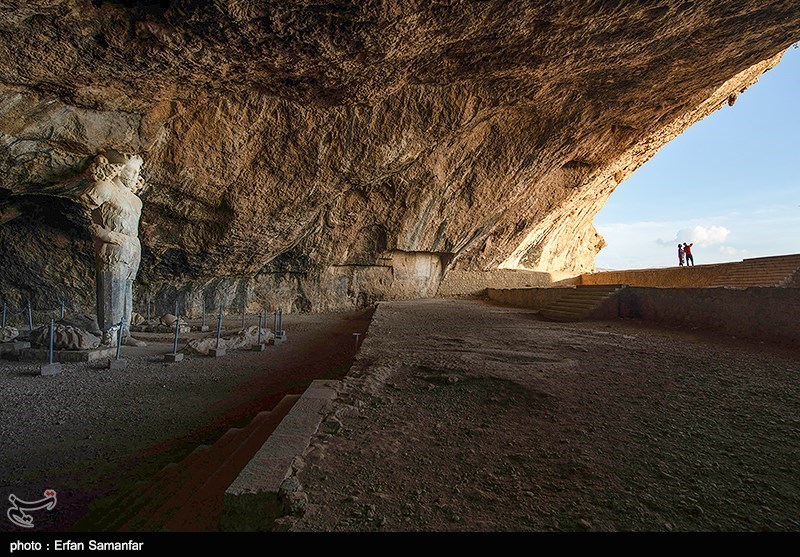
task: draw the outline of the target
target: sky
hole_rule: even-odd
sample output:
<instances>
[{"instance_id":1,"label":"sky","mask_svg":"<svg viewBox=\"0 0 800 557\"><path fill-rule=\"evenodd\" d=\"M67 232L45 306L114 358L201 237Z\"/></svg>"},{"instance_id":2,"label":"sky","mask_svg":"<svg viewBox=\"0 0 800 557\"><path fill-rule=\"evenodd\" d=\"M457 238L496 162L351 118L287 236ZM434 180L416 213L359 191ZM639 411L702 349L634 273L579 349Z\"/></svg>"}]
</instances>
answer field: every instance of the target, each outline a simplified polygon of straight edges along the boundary
<instances>
[{"instance_id":1,"label":"sky","mask_svg":"<svg viewBox=\"0 0 800 557\"><path fill-rule=\"evenodd\" d=\"M739 95L733 107L725 105L671 141L617 188L595 219L595 225L608 244L596 257L597 269L626 269L677 266L677 242L695 243L692 252L696 264L738 261L744 258L800 253L800 95L800 49L791 46L778 65L761 76L758 82Z\"/></svg>"}]
</instances>

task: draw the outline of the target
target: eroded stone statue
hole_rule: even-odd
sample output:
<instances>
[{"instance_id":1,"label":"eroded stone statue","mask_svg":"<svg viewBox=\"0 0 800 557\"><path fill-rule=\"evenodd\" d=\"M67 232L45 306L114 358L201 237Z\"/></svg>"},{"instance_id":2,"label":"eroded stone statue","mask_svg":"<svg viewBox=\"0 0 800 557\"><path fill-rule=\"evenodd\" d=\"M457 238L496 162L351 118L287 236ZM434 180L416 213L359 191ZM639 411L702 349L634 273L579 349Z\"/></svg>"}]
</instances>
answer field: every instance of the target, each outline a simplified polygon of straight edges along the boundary
<instances>
[{"instance_id":1,"label":"eroded stone statue","mask_svg":"<svg viewBox=\"0 0 800 557\"><path fill-rule=\"evenodd\" d=\"M69 325L59 323L54 326L53 343L54 350L87 350L97 348L100 344L100 339L83 329ZM31 340L34 344L44 347L49 347L49 335L50 333L49 324L34 330L31 336Z\"/></svg>"},{"instance_id":2,"label":"eroded stone statue","mask_svg":"<svg viewBox=\"0 0 800 557\"><path fill-rule=\"evenodd\" d=\"M143 161L140 156L109 151L96 157L88 171L92 181L79 196L80 201L90 213L92 223L91 227L96 257L97 323L103 332L103 343L113 343L114 329L125 316L125 327L123 338L128 337L132 310L132 286L140 264L141 252L138 230L142 207L142 203L137 194L144 186L140 173Z\"/></svg>"},{"instance_id":3,"label":"eroded stone statue","mask_svg":"<svg viewBox=\"0 0 800 557\"><path fill-rule=\"evenodd\" d=\"M19 335L19 331L16 327L7 326L0 328L0 342L9 342L15 340Z\"/></svg>"},{"instance_id":4,"label":"eroded stone statue","mask_svg":"<svg viewBox=\"0 0 800 557\"><path fill-rule=\"evenodd\" d=\"M258 341L258 325L253 325L241 330L237 333L230 337L220 339L219 347L228 350L232 350L244 348L248 348L253 345ZM208 337L201 339L192 339L187 342L187 347L194 352L204 355L208 355L210 349L217 346L216 337ZM268 329L262 327L261 332L261 338L263 342L267 342L270 338L274 338L274 334Z\"/></svg>"}]
</instances>

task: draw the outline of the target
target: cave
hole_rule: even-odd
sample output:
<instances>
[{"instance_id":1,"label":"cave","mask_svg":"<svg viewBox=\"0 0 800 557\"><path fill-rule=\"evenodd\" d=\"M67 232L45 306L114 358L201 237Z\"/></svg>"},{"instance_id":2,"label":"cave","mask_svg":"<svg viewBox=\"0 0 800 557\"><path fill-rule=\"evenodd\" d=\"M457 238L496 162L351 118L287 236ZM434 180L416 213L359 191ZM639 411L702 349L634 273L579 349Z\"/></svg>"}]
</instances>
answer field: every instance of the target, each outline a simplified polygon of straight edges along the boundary
<instances>
[{"instance_id":1,"label":"cave","mask_svg":"<svg viewBox=\"0 0 800 557\"><path fill-rule=\"evenodd\" d=\"M3 307L1 383L10 411L0 413L7 460L0 469L0 487L39 496L39 482L58 480L43 493L61 512L35 515L42 529L113 531L186 530L699 530L800 528L793 464L800 453L795 429L800 255L653 273L595 273L595 257L605 242L592 223L615 189L675 137L718 109L731 106L800 39L800 4L796 0L590 1L456 0L197 1L11 0L0 5L0 296ZM100 355L53 362L56 326L73 343L57 348ZM292 444L292 456L268 453L276 436ZM270 481L268 505L249 483ZM133 339L135 325L151 346Z\"/></svg>"},{"instance_id":2,"label":"cave","mask_svg":"<svg viewBox=\"0 0 800 557\"><path fill-rule=\"evenodd\" d=\"M2 240L4 263L0 269L0 293L15 306L29 298L42 308L59 299L89 311L94 301L93 262L74 183L96 155L113 149L143 157L142 263L133 291L135 309L167 292L197 300L219 280L265 294L248 298L253 310L262 303L312 311L347 310L380 299L435 296L455 275L483 289L492 273L503 269L574 275L594 269L594 256L603 244L591 221L616 186L685 128L736 97L780 60L781 52L797 39L798 8L788 0L755 4L699 2L615 5L610 3L443 2L422 10L408 2L253 3L255 2L50 2L7 3L0 20L3 43L0 119ZM401 267L393 268L392 253L447 254L440 270L410 287Z\"/></svg>"}]
</instances>

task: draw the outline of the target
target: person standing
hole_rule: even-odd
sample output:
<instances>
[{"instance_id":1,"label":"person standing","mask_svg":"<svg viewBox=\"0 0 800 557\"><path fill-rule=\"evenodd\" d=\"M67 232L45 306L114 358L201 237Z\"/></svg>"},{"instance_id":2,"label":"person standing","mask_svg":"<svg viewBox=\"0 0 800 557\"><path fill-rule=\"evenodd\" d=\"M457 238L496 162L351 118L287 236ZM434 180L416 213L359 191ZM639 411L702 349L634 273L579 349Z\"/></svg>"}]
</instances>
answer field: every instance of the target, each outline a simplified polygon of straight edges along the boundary
<instances>
[{"instance_id":1,"label":"person standing","mask_svg":"<svg viewBox=\"0 0 800 557\"><path fill-rule=\"evenodd\" d=\"M685 242L683 245L683 250L685 255L686 261L687 266L691 264L693 267L694 265L693 256L691 250L692 245L693 247L693 243L688 244L688 246Z\"/></svg>"},{"instance_id":2,"label":"person standing","mask_svg":"<svg viewBox=\"0 0 800 557\"><path fill-rule=\"evenodd\" d=\"M678 252L679 266L684 266L684 250L682 245L678 243Z\"/></svg>"}]
</instances>

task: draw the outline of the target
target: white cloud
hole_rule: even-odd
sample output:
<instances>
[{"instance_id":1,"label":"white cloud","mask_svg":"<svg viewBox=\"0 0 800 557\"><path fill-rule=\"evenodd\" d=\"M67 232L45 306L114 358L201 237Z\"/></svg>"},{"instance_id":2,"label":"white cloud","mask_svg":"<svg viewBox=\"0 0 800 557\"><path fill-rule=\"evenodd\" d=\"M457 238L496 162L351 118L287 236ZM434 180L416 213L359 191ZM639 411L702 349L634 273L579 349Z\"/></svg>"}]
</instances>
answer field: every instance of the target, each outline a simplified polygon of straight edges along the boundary
<instances>
[{"instance_id":1,"label":"white cloud","mask_svg":"<svg viewBox=\"0 0 800 557\"><path fill-rule=\"evenodd\" d=\"M748 250L744 249L740 249L730 246L724 245L719 246L719 252L724 255L735 256L743 256L747 254Z\"/></svg>"},{"instance_id":2,"label":"white cloud","mask_svg":"<svg viewBox=\"0 0 800 557\"><path fill-rule=\"evenodd\" d=\"M693 252L696 265L727 262L753 257L760 257L800 253L800 211L793 205L784 205L743 211L734 217L726 214L707 215L696 220L640 221L627 223L621 222L597 223L597 229L606 238L607 246L598 255L596 262L598 267L617 269L631 269L673 266L677 265L676 245L679 241L678 234L684 233L679 242L695 243ZM725 237L710 248L702 247L699 240L718 240Z\"/></svg>"},{"instance_id":3,"label":"white cloud","mask_svg":"<svg viewBox=\"0 0 800 557\"><path fill-rule=\"evenodd\" d=\"M730 234L730 230L723 226L704 226L698 225L691 228L683 228L679 230L674 238L669 240L657 239L658 245L670 245L680 243L691 243L696 244L702 247L707 247L718 244L722 244Z\"/></svg>"}]
</instances>

